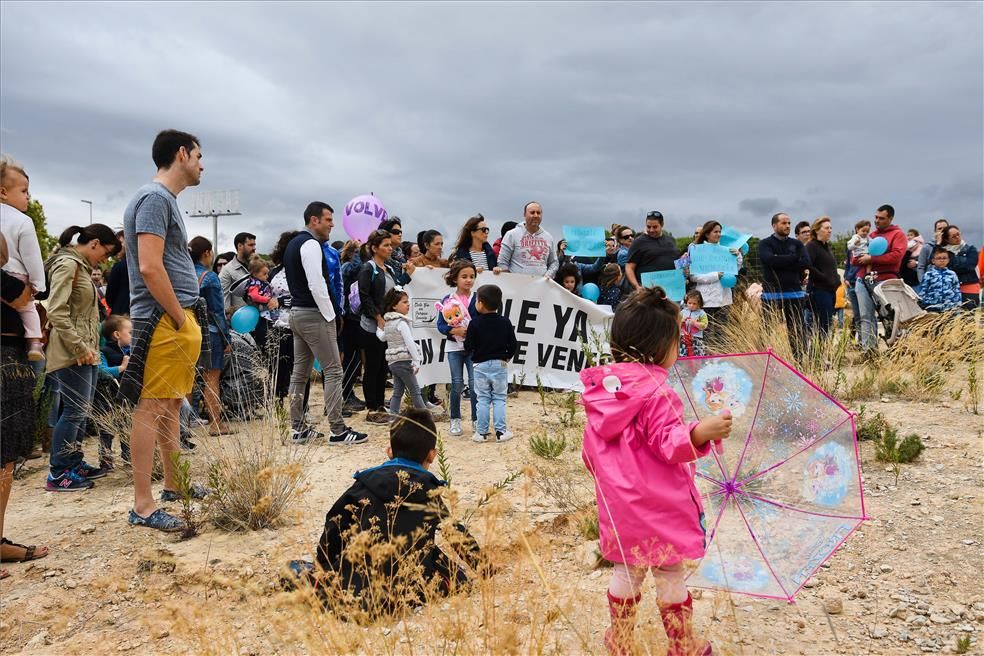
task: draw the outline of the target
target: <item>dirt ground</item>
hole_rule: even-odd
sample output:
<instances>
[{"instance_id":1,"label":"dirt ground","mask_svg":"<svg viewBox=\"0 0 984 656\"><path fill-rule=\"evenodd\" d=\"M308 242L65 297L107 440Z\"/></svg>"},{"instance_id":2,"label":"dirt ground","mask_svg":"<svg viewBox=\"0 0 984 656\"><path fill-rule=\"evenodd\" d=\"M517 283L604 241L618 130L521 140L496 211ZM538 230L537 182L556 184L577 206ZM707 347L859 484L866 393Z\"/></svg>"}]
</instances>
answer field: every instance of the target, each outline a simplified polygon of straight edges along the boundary
<instances>
[{"instance_id":1,"label":"dirt ground","mask_svg":"<svg viewBox=\"0 0 984 656\"><path fill-rule=\"evenodd\" d=\"M275 596L279 568L290 558L310 558L328 506L350 483L353 472L385 460L385 430L372 426L368 445L343 448L309 444L309 486L285 528L231 534L212 528L187 541L125 524L132 493L124 473L115 472L84 493L59 494L43 492L46 460L30 460L26 474L15 481L4 534L18 542L49 545L52 554L34 563L5 565L13 575L0 583L0 652L5 653L290 653L313 650L283 638L262 616L251 616L249 590L260 596ZM706 591L695 602L695 621L723 654L875 654L954 653L959 634L973 637L968 653L981 653L980 634L984 620L981 418L955 403L916 403L884 399L867 403L898 426L900 434L919 433L928 447L918 461L904 466L896 487L894 474L874 459L872 443L861 443L866 501L871 520L851 537L790 604ZM494 600L501 626L516 624L518 643L465 643L456 653L493 652L604 653L601 636L608 623L605 596L609 570L582 566L579 548L584 543L573 521L558 510L558 504L524 476L500 493L514 563L501 573L510 588ZM518 437L506 444L478 444L446 436L447 423L440 424L461 505L474 504L491 484L527 467L538 468L546 462L530 452L528 437L557 426L561 408L551 405L545 418L537 393L524 392L508 401L509 419ZM466 599L431 609L405 623L360 629L372 637L353 651L397 653L452 653L456 650L413 639L414 623L480 600ZM650 593L640 611L639 653L661 653L662 628ZM220 618L221 635L178 627L180 610L206 624L204 614ZM571 449L563 458L572 472L577 468L578 454ZM553 602L559 610L540 616L534 608ZM481 542L503 539L472 527ZM579 472L579 492L591 492L590 481ZM535 643L521 637L545 630L547 634ZM475 633L483 631L482 614L475 614Z\"/></svg>"}]
</instances>

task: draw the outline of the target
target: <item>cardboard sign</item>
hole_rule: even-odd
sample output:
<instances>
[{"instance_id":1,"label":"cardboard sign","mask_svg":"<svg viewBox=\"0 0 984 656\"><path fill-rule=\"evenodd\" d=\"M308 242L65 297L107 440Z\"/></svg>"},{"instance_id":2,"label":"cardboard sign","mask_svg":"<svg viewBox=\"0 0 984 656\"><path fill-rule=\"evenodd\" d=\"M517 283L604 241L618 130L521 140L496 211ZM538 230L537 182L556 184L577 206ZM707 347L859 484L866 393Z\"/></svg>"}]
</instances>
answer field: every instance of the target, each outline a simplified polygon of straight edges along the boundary
<instances>
[{"instance_id":1,"label":"cardboard sign","mask_svg":"<svg viewBox=\"0 0 984 656\"><path fill-rule=\"evenodd\" d=\"M691 265L690 269L691 273L703 274L720 272L734 274L738 274L738 265L736 256L731 253L728 247L705 243L690 246Z\"/></svg>"},{"instance_id":2,"label":"cardboard sign","mask_svg":"<svg viewBox=\"0 0 984 656\"><path fill-rule=\"evenodd\" d=\"M570 226L564 225L563 230L564 239L567 243L566 255L577 257L602 257L606 255L605 242L605 229L600 227Z\"/></svg>"},{"instance_id":3,"label":"cardboard sign","mask_svg":"<svg viewBox=\"0 0 984 656\"><path fill-rule=\"evenodd\" d=\"M682 270L679 269L641 273L641 284L646 287L651 287L658 286L663 288L666 293L668 299L678 302L682 302L686 292L686 279Z\"/></svg>"}]
</instances>

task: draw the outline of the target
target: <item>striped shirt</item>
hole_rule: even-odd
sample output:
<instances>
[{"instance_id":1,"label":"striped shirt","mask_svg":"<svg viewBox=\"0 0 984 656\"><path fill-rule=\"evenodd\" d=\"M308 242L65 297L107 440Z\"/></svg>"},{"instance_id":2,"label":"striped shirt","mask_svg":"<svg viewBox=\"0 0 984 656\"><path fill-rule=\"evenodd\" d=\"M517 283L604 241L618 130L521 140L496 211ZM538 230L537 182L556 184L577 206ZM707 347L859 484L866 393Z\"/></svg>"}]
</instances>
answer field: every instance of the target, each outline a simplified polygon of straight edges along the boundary
<instances>
[{"instance_id":1,"label":"striped shirt","mask_svg":"<svg viewBox=\"0 0 984 656\"><path fill-rule=\"evenodd\" d=\"M469 251L469 255L471 260L479 271L489 269L487 257L483 249L480 251Z\"/></svg>"}]
</instances>

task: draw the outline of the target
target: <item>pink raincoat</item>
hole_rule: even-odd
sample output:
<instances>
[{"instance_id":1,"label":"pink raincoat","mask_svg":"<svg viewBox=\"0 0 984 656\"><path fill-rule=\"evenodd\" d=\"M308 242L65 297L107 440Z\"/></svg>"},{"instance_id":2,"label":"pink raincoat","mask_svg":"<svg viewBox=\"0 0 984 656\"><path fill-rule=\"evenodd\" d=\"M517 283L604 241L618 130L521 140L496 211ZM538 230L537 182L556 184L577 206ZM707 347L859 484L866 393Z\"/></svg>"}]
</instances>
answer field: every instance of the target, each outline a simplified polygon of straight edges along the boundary
<instances>
[{"instance_id":1,"label":"pink raincoat","mask_svg":"<svg viewBox=\"0 0 984 656\"><path fill-rule=\"evenodd\" d=\"M694 482L695 460L709 452L709 443L698 449L693 446L689 433L698 422L684 423L681 400L667 383L668 371L659 366L634 363L614 363L583 370L580 375L584 385L583 400L587 417L582 454L585 464L594 477L599 511L600 543L603 557L610 561L642 566L672 565L684 560L698 560L704 556L705 540L702 502Z\"/></svg>"}]
</instances>

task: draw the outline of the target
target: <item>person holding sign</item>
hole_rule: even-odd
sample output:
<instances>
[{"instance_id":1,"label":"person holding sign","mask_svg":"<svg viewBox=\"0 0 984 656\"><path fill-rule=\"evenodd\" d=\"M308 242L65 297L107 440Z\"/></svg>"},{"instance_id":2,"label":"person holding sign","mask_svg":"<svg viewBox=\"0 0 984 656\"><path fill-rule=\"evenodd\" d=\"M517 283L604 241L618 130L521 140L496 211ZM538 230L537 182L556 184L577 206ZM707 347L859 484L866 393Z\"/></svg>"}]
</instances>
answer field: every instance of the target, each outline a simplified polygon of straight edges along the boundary
<instances>
[{"instance_id":1,"label":"person holding sign","mask_svg":"<svg viewBox=\"0 0 984 656\"><path fill-rule=\"evenodd\" d=\"M687 270L689 280L695 284L695 289L700 293L703 300L703 308L708 316L712 330L723 324L727 320L728 310L733 301L733 295L731 287L726 287L721 283L725 275L725 271L699 273ZM722 231L722 224L714 220L710 220L703 225L694 243L695 245L706 244L718 245L721 241ZM736 270L742 266L743 258L738 248L730 248L729 252L736 260Z\"/></svg>"},{"instance_id":2,"label":"person holding sign","mask_svg":"<svg viewBox=\"0 0 984 656\"><path fill-rule=\"evenodd\" d=\"M626 275L631 285L638 290L643 286L641 275L645 273L660 271L669 271L674 269L674 261L679 255L675 240L663 232L664 218L660 211L650 211L646 218L646 234L635 237L629 250L628 260L625 269Z\"/></svg>"}]
</instances>

